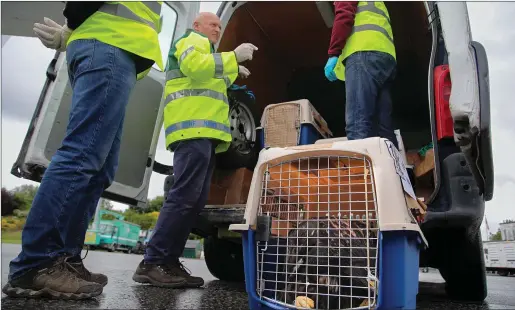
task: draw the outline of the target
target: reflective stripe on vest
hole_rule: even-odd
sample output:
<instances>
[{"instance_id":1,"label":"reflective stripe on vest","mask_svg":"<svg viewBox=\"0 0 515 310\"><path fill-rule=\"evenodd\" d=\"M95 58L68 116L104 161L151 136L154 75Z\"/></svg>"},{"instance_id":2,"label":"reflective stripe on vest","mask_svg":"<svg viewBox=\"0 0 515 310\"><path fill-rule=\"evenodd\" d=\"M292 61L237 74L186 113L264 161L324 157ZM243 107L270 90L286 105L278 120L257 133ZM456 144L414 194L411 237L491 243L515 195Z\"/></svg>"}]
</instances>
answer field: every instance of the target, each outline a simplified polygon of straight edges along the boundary
<instances>
[{"instance_id":1,"label":"reflective stripe on vest","mask_svg":"<svg viewBox=\"0 0 515 310\"><path fill-rule=\"evenodd\" d=\"M168 70L166 73L166 82L170 81L175 79L187 77L179 70L181 69L174 69L172 70ZM229 78L226 76L224 76L222 77L225 83L227 88L229 88L231 86L231 82ZM223 73L223 69L222 67L222 71Z\"/></svg>"},{"instance_id":2,"label":"reflective stripe on vest","mask_svg":"<svg viewBox=\"0 0 515 310\"><path fill-rule=\"evenodd\" d=\"M222 58L220 53L214 53L213 56L215 64L215 72L214 77L217 78L223 78L223 74L224 70L223 69L223 65Z\"/></svg>"},{"instance_id":3,"label":"reflective stripe on vest","mask_svg":"<svg viewBox=\"0 0 515 310\"><path fill-rule=\"evenodd\" d=\"M180 66L182 62L194 49L194 48L195 47L191 46L182 53L179 58L178 61L179 66Z\"/></svg>"},{"instance_id":4,"label":"reflective stripe on vest","mask_svg":"<svg viewBox=\"0 0 515 310\"><path fill-rule=\"evenodd\" d=\"M142 2L143 4L156 14L160 16L162 5L160 4L156 1L148 1Z\"/></svg>"},{"instance_id":5,"label":"reflective stripe on vest","mask_svg":"<svg viewBox=\"0 0 515 310\"><path fill-rule=\"evenodd\" d=\"M393 43L393 38L391 38L389 33L384 28L374 24L362 24L364 25L353 26L352 30L350 35L351 35L357 32L366 31L371 30L380 32L384 35ZM386 14L380 9L375 6L374 2L367 2L367 4L362 6L358 6L356 14L363 12L371 12L383 16L388 22L391 26L390 20L387 14Z\"/></svg>"},{"instance_id":6,"label":"reflective stripe on vest","mask_svg":"<svg viewBox=\"0 0 515 310\"><path fill-rule=\"evenodd\" d=\"M175 100L186 97L197 96L209 97L213 99L220 100L229 105L228 99L225 94L213 90L207 89L184 89L172 93L165 97L165 106L172 101Z\"/></svg>"},{"instance_id":7,"label":"reflective stripe on vest","mask_svg":"<svg viewBox=\"0 0 515 310\"><path fill-rule=\"evenodd\" d=\"M381 32L382 34L386 36L386 38L392 42L392 44L394 43L393 40L385 29L377 25L371 24L365 24L363 25L355 26L352 28L351 35L357 32L368 31L370 30L375 31Z\"/></svg>"},{"instance_id":8,"label":"reflective stripe on vest","mask_svg":"<svg viewBox=\"0 0 515 310\"><path fill-rule=\"evenodd\" d=\"M388 23L392 24L391 23L389 17L380 9L375 6L374 2L367 2L367 4L362 6L359 6L357 9L356 14L361 13L359 12L367 11L375 13L381 15L387 19Z\"/></svg>"},{"instance_id":9,"label":"reflective stripe on vest","mask_svg":"<svg viewBox=\"0 0 515 310\"><path fill-rule=\"evenodd\" d=\"M223 64L222 57L220 53L213 53L212 55L214 60L215 66L215 72L214 77L217 78L223 78L223 74L224 70ZM180 66L183 60L194 50L194 46L191 46L182 53L179 58L178 61L179 66Z\"/></svg>"},{"instance_id":10,"label":"reflective stripe on vest","mask_svg":"<svg viewBox=\"0 0 515 310\"><path fill-rule=\"evenodd\" d=\"M189 120L173 124L169 126L165 129L165 134L168 135L174 132L185 129L194 128L208 128L217 130L222 131L226 133L231 134L229 127L224 124L215 121L207 120Z\"/></svg>"},{"instance_id":11,"label":"reflective stripe on vest","mask_svg":"<svg viewBox=\"0 0 515 310\"><path fill-rule=\"evenodd\" d=\"M100 7L98 11L109 14L129 19L138 22L146 24L156 31L158 31L158 27L152 22L138 16L125 6L121 4L110 4L106 3ZM160 15L161 9L161 5L156 2L142 2L145 6L152 10L154 14Z\"/></svg>"}]
</instances>

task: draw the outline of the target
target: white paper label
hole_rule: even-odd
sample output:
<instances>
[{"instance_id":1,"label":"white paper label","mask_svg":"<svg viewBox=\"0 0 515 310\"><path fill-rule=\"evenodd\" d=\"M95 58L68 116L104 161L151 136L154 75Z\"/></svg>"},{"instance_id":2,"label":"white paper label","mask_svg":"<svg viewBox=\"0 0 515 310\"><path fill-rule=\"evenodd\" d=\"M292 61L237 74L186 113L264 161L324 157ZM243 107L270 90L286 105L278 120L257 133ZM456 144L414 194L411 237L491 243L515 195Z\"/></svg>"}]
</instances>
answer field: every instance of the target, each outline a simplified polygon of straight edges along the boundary
<instances>
[{"instance_id":1,"label":"white paper label","mask_svg":"<svg viewBox=\"0 0 515 310\"><path fill-rule=\"evenodd\" d=\"M402 183L403 188L406 193L410 195L413 199L417 199L413 190L406 168L404 161L399 152L393 143L389 140L385 140L388 150L391 156L394 161L396 172L400 176Z\"/></svg>"}]
</instances>

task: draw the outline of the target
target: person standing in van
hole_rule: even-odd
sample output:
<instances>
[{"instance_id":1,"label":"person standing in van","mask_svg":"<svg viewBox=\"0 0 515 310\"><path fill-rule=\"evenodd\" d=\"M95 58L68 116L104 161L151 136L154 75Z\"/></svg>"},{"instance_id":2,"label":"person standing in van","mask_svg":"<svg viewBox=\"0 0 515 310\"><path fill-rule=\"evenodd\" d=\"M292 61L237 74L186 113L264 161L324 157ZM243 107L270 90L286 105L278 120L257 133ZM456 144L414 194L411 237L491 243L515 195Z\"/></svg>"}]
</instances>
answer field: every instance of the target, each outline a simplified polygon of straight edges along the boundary
<instances>
[{"instance_id":1,"label":"person standing in van","mask_svg":"<svg viewBox=\"0 0 515 310\"><path fill-rule=\"evenodd\" d=\"M191 276L179 260L195 220L207 201L215 160L215 154L226 151L229 147L232 139L228 117L229 111L227 89L239 75L244 78L249 77L249 70L238 64L251 59L257 47L248 43L241 44L232 52L214 53L214 46L219 40L221 32L221 22L217 15L210 13L200 13L194 22L193 27L174 43L170 51L166 73L167 80L164 95L164 123L167 148L173 152L174 183L168 192L151 238L146 249L146 254L133 275L133 280L140 283L149 283L153 285L173 288L202 286L204 282L203 278Z\"/></svg>"},{"instance_id":2,"label":"person standing in van","mask_svg":"<svg viewBox=\"0 0 515 310\"><path fill-rule=\"evenodd\" d=\"M9 280L2 291L11 297L51 297L59 299L83 299L100 295L108 281L105 275L92 273L85 268L80 257L88 224L94 215L101 194L113 181L117 167L125 112L131 92L137 80L142 79L149 71L154 63L163 69L162 59L158 38L161 23L160 16L162 2L75 2L66 2L63 14L67 19L64 27L45 17L44 24L35 23L34 32L46 47L66 53L69 78L73 92L69 122L64 139L45 172L29 213L22 234L22 249L18 256L10 262Z\"/></svg>"},{"instance_id":3,"label":"person standing in van","mask_svg":"<svg viewBox=\"0 0 515 310\"><path fill-rule=\"evenodd\" d=\"M391 116L392 112L391 87L396 74L396 55L393 35L388 11L383 1L370 2L362 1L343 1L334 3L335 9L335 16L330 44L328 51L328 60L324 70L328 80L333 81L340 80L345 81L346 93L346 135L349 140L360 139L377 136L389 139L398 149L398 143L394 133Z\"/></svg>"}]
</instances>

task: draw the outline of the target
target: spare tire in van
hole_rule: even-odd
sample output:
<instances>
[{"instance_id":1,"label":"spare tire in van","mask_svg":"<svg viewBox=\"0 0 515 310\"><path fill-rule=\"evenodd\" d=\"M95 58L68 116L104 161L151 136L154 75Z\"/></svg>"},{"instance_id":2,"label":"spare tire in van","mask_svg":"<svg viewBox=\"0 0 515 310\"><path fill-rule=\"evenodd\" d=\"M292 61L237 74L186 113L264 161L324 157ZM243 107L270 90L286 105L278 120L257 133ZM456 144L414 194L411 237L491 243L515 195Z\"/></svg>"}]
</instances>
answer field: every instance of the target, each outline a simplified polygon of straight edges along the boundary
<instances>
[{"instance_id":1,"label":"spare tire in van","mask_svg":"<svg viewBox=\"0 0 515 310\"><path fill-rule=\"evenodd\" d=\"M232 85L228 90L229 108L229 118L232 141L229 149L225 152L217 155L217 167L224 169L235 169L244 167L253 169L257 161L259 150L259 146L257 140L256 128L260 120L260 113L255 101L255 97L252 91L247 90L246 86Z\"/></svg>"}]
</instances>

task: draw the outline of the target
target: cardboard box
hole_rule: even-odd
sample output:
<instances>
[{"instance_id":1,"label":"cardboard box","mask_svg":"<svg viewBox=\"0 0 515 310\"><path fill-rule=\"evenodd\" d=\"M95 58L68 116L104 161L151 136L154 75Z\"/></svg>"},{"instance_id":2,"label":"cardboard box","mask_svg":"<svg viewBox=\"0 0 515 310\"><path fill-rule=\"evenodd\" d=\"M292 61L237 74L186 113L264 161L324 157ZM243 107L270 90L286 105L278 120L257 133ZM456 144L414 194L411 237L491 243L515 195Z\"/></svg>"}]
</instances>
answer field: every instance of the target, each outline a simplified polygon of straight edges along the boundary
<instances>
[{"instance_id":1,"label":"cardboard box","mask_svg":"<svg viewBox=\"0 0 515 310\"><path fill-rule=\"evenodd\" d=\"M246 168L240 168L236 170L215 170L212 179L208 198L207 205L224 205L245 204L246 202L252 178L252 171Z\"/></svg>"}]
</instances>

